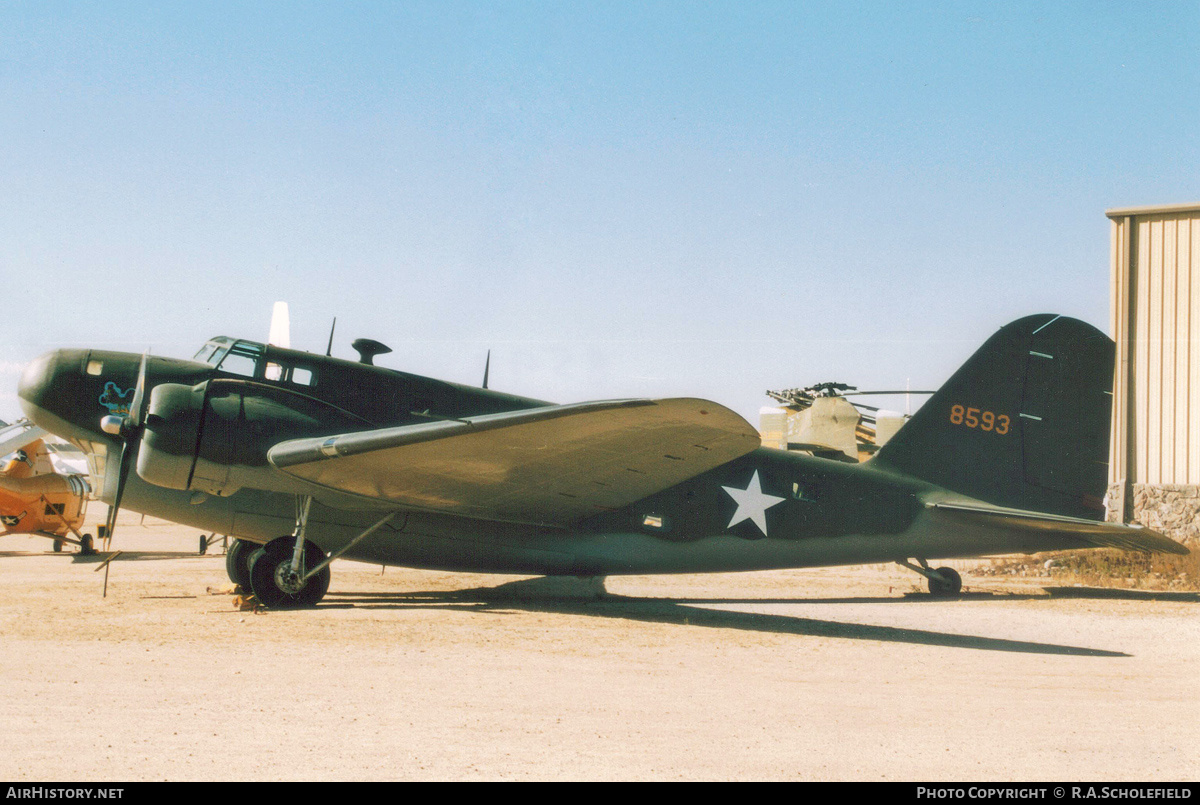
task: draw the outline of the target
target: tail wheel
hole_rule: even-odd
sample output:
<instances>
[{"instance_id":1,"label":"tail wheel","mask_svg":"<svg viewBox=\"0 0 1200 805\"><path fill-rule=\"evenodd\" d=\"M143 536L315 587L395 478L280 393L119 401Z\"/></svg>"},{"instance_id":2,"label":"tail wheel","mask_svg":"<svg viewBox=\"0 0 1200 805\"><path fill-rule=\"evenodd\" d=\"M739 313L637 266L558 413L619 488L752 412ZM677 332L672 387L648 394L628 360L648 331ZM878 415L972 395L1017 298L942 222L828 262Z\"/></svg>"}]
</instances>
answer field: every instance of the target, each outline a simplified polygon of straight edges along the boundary
<instances>
[{"instance_id":1,"label":"tail wheel","mask_svg":"<svg viewBox=\"0 0 1200 805\"><path fill-rule=\"evenodd\" d=\"M256 543L243 540L235 539L226 554L226 571L230 581L247 591L251 590L250 571L254 553L260 550L262 546Z\"/></svg>"},{"instance_id":2,"label":"tail wheel","mask_svg":"<svg viewBox=\"0 0 1200 805\"><path fill-rule=\"evenodd\" d=\"M291 564L296 538L286 536L270 541L252 560L250 571L250 586L255 596L262 605L271 609L291 609L315 606L326 594L330 581L329 566L324 567L320 572L306 580L291 576ZM302 572L317 565L327 557L323 551L311 541L305 541Z\"/></svg>"},{"instance_id":3,"label":"tail wheel","mask_svg":"<svg viewBox=\"0 0 1200 805\"><path fill-rule=\"evenodd\" d=\"M932 575L928 577L928 586L931 594L940 597L950 597L957 596L962 591L962 580L960 574L950 567L936 568L936 574L941 578L936 578Z\"/></svg>"}]
</instances>

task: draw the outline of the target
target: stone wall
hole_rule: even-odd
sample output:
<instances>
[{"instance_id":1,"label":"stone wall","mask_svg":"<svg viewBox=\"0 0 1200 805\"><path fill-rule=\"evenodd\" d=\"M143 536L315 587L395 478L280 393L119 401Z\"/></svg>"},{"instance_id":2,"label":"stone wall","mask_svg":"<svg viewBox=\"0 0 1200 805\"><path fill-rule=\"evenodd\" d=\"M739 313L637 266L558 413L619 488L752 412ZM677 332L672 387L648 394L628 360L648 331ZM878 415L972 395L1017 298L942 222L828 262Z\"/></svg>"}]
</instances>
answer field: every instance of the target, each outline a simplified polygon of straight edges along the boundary
<instances>
[{"instance_id":1,"label":"stone wall","mask_svg":"<svg viewBox=\"0 0 1200 805\"><path fill-rule=\"evenodd\" d=\"M1124 502L1121 484L1110 484L1106 498L1107 518L1110 522L1135 522L1153 529L1193 547L1200 546L1200 485L1162 485L1134 484L1130 500ZM1126 505L1123 519L1120 515L1123 501Z\"/></svg>"},{"instance_id":2,"label":"stone wall","mask_svg":"<svg viewBox=\"0 0 1200 805\"><path fill-rule=\"evenodd\" d=\"M1108 522L1118 523L1127 522L1129 518L1122 516L1123 500L1123 484L1119 483L1109 483L1104 500L1106 512L1105 520Z\"/></svg>"}]
</instances>

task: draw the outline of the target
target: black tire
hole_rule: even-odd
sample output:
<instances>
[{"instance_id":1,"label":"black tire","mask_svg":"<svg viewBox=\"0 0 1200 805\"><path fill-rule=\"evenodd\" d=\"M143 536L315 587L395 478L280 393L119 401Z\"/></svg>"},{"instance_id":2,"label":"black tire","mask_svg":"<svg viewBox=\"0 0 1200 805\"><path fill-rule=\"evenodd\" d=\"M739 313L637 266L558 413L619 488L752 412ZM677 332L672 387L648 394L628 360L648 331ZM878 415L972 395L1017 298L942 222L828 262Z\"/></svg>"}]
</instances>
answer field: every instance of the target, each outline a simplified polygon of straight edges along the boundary
<instances>
[{"instance_id":1,"label":"black tire","mask_svg":"<svg viewBox=\"0 0 1200 805\"><path fill-rule=\"evenodd\" d=\"M226 569L229 580L246 591L251 590L250 577L250 569L254 554L263 547L259 544L235 538L232 545L226 554Z\"/></svg>"},{"instance_id":2,"label":"black tire","mask_svg":"<svg viewBox=\"0 0 1200 805\"><path fill-rule=\"evenodd\" d=\"M89 534L85 534L81 537L80 544L80 555L89 556L94 555L96 552L94 548L93 537Z\"/></svg>"},{"instance_id":3,"label":"black tire","mask_svg":"<svg viewBox=\"0 0 1200 805\"><path fill-rule=\"evenodd\" d=\"M198 551L199 555L206 555L208 546L207 534L200 534L199 539L199 547Z\"/></svg>"},{"instance_id":4,"label":"black tire","mask_svg":"<svg viewBox=\"0 0 1200 805\"><path fill-rule=\"evenodd\" d=\"M53 551L56 553L62 552L64 544L63 540L55 539L53 542Z\"/></svg>"},{"instance_id":5,"label":"black tire","mask_svg":"<svg viewBox=\"0 0 1200 805\"><path fill-rule=\"evenodd\" d=\"M283 586L283 576L291 562L295 543L294 537L286 536L271 541L253 558L250 573L250 587L259 603L269 609L289 609L313 607L323 598L328 589L331 576L328 565L297 589L289 589ZM324 552L312 542L306 542L303 566L309 568L314 567L326 558Z\"/></svg>"},{"instance_id":6,"label":"black tire","mask_svg":"<svg viewBox=\"0 0 1200 805\"><path fill-rule=\"evenodd\" d=\"M959 595L962 589L962 580L960 574L950 567L936 568L936 573L943 578L939 579L928 578L929 591L932 595L940 597L953 597Z\"/></svg>"}]
</instances>

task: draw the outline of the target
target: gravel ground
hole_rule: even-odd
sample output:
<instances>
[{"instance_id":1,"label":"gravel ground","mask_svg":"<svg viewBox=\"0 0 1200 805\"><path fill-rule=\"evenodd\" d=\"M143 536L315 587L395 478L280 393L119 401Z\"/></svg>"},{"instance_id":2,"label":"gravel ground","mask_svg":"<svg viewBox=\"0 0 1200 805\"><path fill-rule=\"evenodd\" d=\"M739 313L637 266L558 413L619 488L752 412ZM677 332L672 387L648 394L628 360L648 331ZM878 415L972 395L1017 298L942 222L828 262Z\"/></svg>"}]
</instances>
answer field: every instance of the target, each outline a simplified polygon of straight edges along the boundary
<instances>
[{"instance_id":1,"label":"gravel ground","mask_svg":"<svg viewBox=\"0 0 1200 805\"><path fill-rule=\"evenodd\" d=\"M969 563L959 563L970 594L958 601L930 600L909 570L886 566L699 576L609 578L605 598L566 597L514 577L436 573L335 562L330 594L316 611L254 613L235 608L220 551L198 557L196 530L134 518L116 532L123 554L111 565L106 598L98 559L49 553L47 541L13 536L0 539L0 778L16 781L473 779L834 780L1196 780L1200 769L1200 595L1179 593L1171 600L1060 590L1073 595L1047 595L1052 579L972 579Z\"/></svg>"}]
</instances>

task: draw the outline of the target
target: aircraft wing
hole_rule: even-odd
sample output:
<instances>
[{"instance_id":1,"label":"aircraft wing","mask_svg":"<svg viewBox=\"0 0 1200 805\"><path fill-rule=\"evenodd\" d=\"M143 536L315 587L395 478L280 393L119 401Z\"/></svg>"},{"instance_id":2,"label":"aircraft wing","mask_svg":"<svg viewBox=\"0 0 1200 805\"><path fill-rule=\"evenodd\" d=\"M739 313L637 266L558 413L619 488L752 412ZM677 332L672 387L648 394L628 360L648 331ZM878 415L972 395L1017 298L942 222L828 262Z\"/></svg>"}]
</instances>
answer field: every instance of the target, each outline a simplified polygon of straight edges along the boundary
<instances>
[{"instance_id":1,"label":"aircraft wing","mask_svg":"<svg viewBox=\"0 0 1200 805\"><path fill-rule=\"evenodd\" d=\"M7 455L46 435L46 431L27 420L23 420L0 429L0 456Z\"/></svg>"},{"instance_id":2,"label":"aircraft wing","mask_svg":"<svg viewBox=\"0 0 1200 805\"><path fill-rule=\"evenodd\" d=\"M1138 525L1128 525L977 504L950 502L936 502L928 505L940 515L966 524L987 526L996 529L1019 533L1035 542L1039 535L1044 535L1047 543L1045 550L1069 549L1064 543L1078 541L1080 547L1100 547L1183 555L1190 553L1188 548L1160 533Z\"/></svg>"},{"instance_id":3,"label":"aircraft wing","mask_svg":"<svg viewBox=\"0 0 1200 805\"><path fill-rule=\"evenodd\" d=\"M283 442L270 449L269 460L280 471L323 487L404 506L464 516L558 527L603 511L619 508L732 460L761 446L758 431L734 412L718 404L695 398L652 400L635 399L540 407L518 411Z\"/></svg>"}]
</instances>

